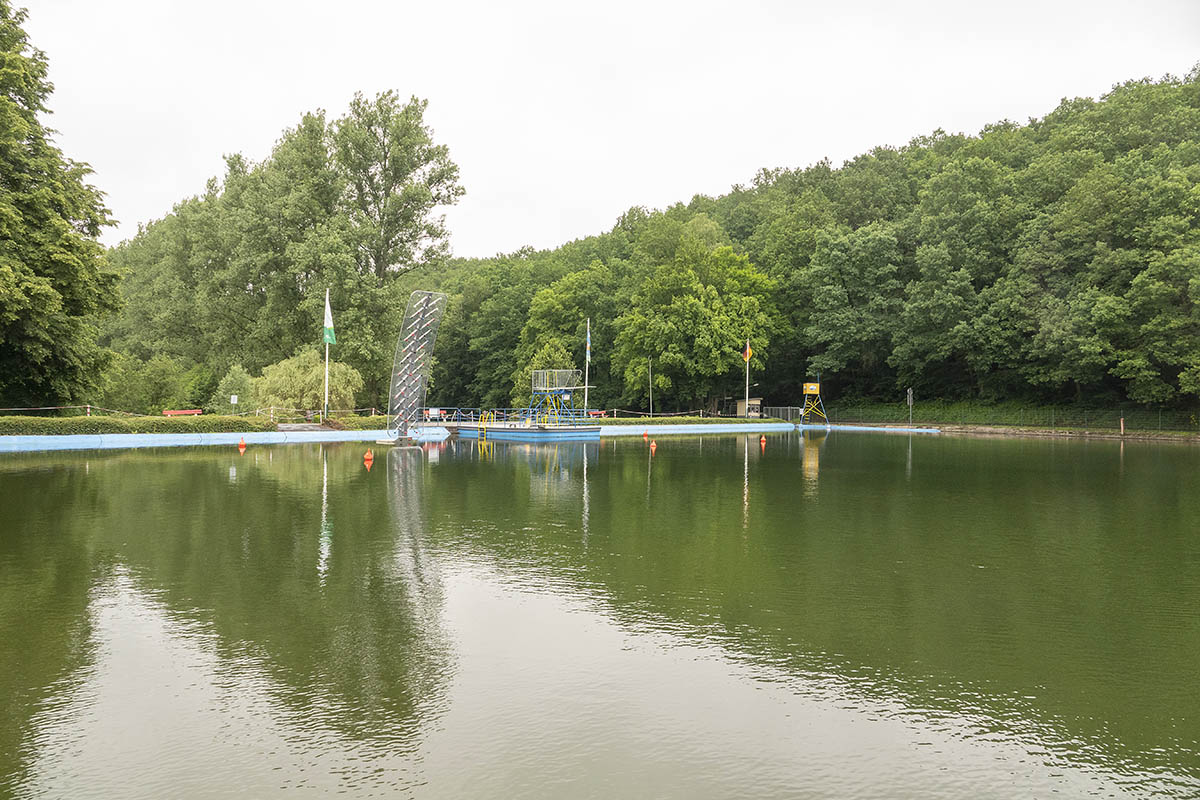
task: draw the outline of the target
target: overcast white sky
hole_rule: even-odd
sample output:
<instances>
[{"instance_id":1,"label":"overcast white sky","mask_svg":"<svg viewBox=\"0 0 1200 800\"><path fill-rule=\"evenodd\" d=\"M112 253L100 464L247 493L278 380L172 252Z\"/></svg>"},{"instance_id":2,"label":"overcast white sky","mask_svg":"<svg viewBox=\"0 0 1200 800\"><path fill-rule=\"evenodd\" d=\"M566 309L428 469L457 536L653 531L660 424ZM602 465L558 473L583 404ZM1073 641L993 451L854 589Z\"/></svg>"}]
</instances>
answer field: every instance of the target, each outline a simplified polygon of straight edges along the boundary
<instances>
[{"instance_id":1,"label":"overcast white sky","mask_svg":"<svg viewBox=\"0 0 1200 800\"><path fill-rule=\"evenodd\" d=\"M252 0L13 0L29 7L28 34L48 56L55 88L50 121L67 156L90 163L119 224L104 239L118 243L223 172L222 154L240 152L257 161L266 156L282 130L316 107L338 117L357 89L369 94L388 89L429 99L427 120L460 167L466 197L447 213L455 255L490 255L528 245L543 248L608 229L630 205L657 207L749 182L760 167L804 166L827 156L836 164L878 144L898 145L936 128L973 133L990 121L1043 116L1064 97L1097 96L1124 79L1186 73L1200 57L1200 4L1197 0L945 2L589 2L256 2Z\"/></svg>"}]
</instances>

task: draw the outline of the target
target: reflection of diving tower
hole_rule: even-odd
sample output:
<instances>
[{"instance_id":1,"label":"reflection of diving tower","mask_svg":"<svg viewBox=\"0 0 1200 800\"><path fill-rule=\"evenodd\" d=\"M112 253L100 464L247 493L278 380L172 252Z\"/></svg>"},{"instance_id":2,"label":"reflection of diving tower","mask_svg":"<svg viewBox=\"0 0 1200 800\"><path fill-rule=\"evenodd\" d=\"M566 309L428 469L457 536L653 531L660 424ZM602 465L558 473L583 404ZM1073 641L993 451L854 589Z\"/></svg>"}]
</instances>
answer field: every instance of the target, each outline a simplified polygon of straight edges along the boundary
<instances>
[{"instance_id":1,"label":"reflection of diving tower","mask_svg":"<svg viewBox=\"0 0 1200 800\"><path fill-rule=\"evenodd\" d=\"M419 415L424 404L434 345L438 328L447 304L447 294L415 290L410 296L396 348L389 395L388 428L402 435L409 432Z\"/></svg>"}]
</instances>

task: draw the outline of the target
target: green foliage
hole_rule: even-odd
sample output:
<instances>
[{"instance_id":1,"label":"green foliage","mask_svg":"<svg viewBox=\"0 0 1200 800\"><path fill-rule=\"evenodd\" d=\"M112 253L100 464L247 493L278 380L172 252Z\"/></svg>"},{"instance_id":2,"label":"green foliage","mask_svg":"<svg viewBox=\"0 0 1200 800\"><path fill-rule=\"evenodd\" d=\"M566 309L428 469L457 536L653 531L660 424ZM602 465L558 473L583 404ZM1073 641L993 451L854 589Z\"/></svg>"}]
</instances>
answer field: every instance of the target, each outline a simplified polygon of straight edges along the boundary
<instances>
[{"instance_id":1,"label":"green foliage","mask_svg":"<svg viewBox=\"0 0 1200 800\"><path fill-rule=\"evenodd\" d=\"M1185 78L1123 83L1101 99L1074 99L1025 126L1003 120L972 136L935 131L898 148L878 147L837 167L823 160L804 169L762 170L751 185L657 210L631 207L609 231L542 252L527 248L485 259L446 260L445 231L434 211L458 198L457 170L423 123L423 101L356 97L348 116L329 124L321 114L306 115L261 165L230 157L226 177L111 254L128 273L124 286L128 307L101 341L142 362L169 355L184 372L203 363L212 377L240 363L252 374L319 337L324 285L330 285L340 340L334 355L363 374L365 402L381 407L401 310L413 288L436 289L452 295L438 341L430 405L499 407L523 401L533 363L583 365L587 319L592 320L591 405L647 406L647 360L653 358L655 410L716 409L743 390L743 342L752 341L751 380L772 405L798 405L802 383L820 373L826 398L892 399L912 385L923 396L968 401L1058 404L1128 401L1186 407L1200 395L1200 75L1199 68ZM160 361L164 386L173 372Z\"/></svg>"},{"instance_id":2,"label":"green foliage","mask_svg":"<svg viewBox=\"0 0 1200 800\"><path fill-rule=\"evenodd\" d=\"M146 433L206 433L272 431L276 429L275 423L267 418L205 415L182 417L123 417L94 415L90 416L56 417L0 416L0 435L56 435L89 434Z\"/></svg>"},{"instance_id":3,"label":"green foliage","mask_svg":"<svg viewBox=\"0 0 1200 800\"><path fill-rule=\"evenodd\" d=\"M258 407L253 392L253 379L247 371L239 364L234 364L218 384L216 389L205 406L206 410L216 413L232 414L241 411L253 410ZM238 403L235 407L230 401L235 394L238 398Z\"/></svg>"},{"instance_id":4,"label":"green foliage","mask_svg":"<svg viewBox=\"0 0 1200 800\"><path fill-rule=\"evenodd\" d=\"M649 358L654 358L653 377L655 393L694 408L739 381L744 363L739 353L748 337L753 351L752 368L763 366L768 356L772 337L782 326L773 298L774 282L727 245L712 249L699 237L683 238L672 262L656 268L634 297L631 308L616 320L617 334L612 360L614 371L624 377L626 402L648 398Z\"/></svg>"},{"instance_id":5,"label":"green foliage","mask_svg":"<svg viewBox=\"0 0 1200 800\"><path fill-rule=\"evenodd\" d=\"M145 361L161 353L187 364L204 364L212 375L223 375L236 363L252 373L290 357L298 348L321 341L325 288L329 287L338 340L331 354L367 377L359 389L369 404L383 404L395 340L410 287L398 279L406 269L432 270L446 259L447 235L437 208L456 202L463 192L445 146L436 145L423 121L425 102L414 99L402 106L392 92L369 100L357 95L347 116L330 124L321 111L304 115L296 127L285 131L268 158L254 165L239 155L228 157L223 181L211 180L203 195L178 204L173 212L111 251L111 260L124 271L125 310L103 330L102 342ZM207 402L216 385L210 385L200 400Z\"/></svg>"},{"instance_id":6,"label":"green foliage","mask_svg":"<svg viewBox=\"0 0 1200 800\"><path fill-rule=\"evenodd\" d=\"M376 415L374 416L346 416L329 419L330 427L349 430L387 430L387 415Z\"/></svg>"},{"instance_id":7,"label":"green foliage","mask_svg":"<svg viewBox=\"0 0 1200 800\"><path fill-rule=\"evenodd\" d=\"M262 376L253 380L252 395L261 407L271 406L286 409L321 409L324 403L325 369L323 355L314 349L310 349L263 369ZM329 366L329 409L353 409L354 398L363 386L362 376L350 365L330 360Z\"/></svg>"},{"instance_id":8,"label":"green foliage","mask_svg":"<svg viewBox=\"0 0 1200 800\"><path fill-rule=\"evenodd\" d=\"M511 407L518 408L525 408L529 406L532 398L532 374L534 370L547 369L556 369L567 370L576 368L566 345L561 339L551 338L544 343L523 366L514 372L512 378L512 388L510 397Z\"/></svg>"},{"instance_id":9,"label":"green foliage","mask_svg":"<svg viewBox=\"0 0 1200 800\"><path fill-rule=\"evenodd\" d=\"M434 144L431 130L423 123L427 102L413 97L402 106L396 93L388 91L369 101L358 93L351 102L348 115L335 125L332 139L336 165L347 187L346 204L360 272L370 271L382 280L391 272L437 263L449 254L444 219L433 216L434 208L455 203L464 193L458 182L458 167L450 160L447 146Z\"/></svg>"},{"instance_id":10,"label":"green foliage","mask_svg":"<svg viewBox=\"0 0 1200 800\"><path fill-rule=\"evenodd\" d=\"M64 156L41 121L51 91L45 54L30 45L22 28L26 13L0 0L0 219L0 406L40 405L78 400L94 389L108 354L96 344L97 323L118 305L117 277L108 267L96 236L109 221L100 192L85 181L91 168Z\"/></svg>"},{"instance_id":11,"label":"green foliage","mask_svg":"<svg viewBox=\"0 0 1200 800\"><path fill-rule=\"evenodd\" d=\"M145 362L133 356L117 354L112 360L101 381L101 395L97 405L114 410L140 414L158 414L165 409L183 409L200 408L212 390L213 377L204 364L195 364L187 368L177 359L158 353Z\"/></svg>"}]
</instances>

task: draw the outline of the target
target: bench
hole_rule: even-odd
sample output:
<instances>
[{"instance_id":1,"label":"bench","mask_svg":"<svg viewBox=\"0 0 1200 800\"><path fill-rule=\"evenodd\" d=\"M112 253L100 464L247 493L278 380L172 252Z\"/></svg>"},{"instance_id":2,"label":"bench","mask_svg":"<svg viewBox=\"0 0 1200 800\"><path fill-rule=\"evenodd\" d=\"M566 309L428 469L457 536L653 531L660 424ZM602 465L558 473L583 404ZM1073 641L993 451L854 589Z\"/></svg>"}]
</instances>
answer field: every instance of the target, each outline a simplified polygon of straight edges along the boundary
<instances>
[{"instance_id":1,"label":"bench","mask_svg":"<svg viewBox=\"0 0 1200 800\"><path fill-rule=\"evenodd\" d=\"M201 409L182 409L180 410L163 410L162 413L165 416L199 415L203 413Z\"/></svg>"},{"instance_id":2,"label":"bench","mask_svg":"<svg viewBox=\"0 0 1200 800\"><path fill-rule=\"evenodd\" d=\"M596 418L607 417L607 412L604 410L591 410L587 412L589 417Z\"/></svg>"}]
</instances>

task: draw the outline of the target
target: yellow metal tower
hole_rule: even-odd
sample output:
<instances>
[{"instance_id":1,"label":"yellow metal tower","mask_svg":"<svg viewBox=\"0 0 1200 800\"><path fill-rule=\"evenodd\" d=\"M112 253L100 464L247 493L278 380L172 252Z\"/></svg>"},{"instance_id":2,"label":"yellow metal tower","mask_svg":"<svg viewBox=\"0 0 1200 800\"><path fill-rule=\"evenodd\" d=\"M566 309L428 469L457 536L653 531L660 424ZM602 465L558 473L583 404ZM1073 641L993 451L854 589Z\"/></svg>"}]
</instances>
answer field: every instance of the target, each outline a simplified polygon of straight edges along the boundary
<instances>
[{"instance_id":1,"label":"yellow metal tower","mask_svg":"<svg viewBox=\"0 0 1200 800\"><path fill-rule=\"evenodd\" d=\"M803 383L804 405L801 416L801 424L809 424L809 415L819 416L828 426L829 422L822 402L819 382Z\"/></svg>"}]
</instances>

